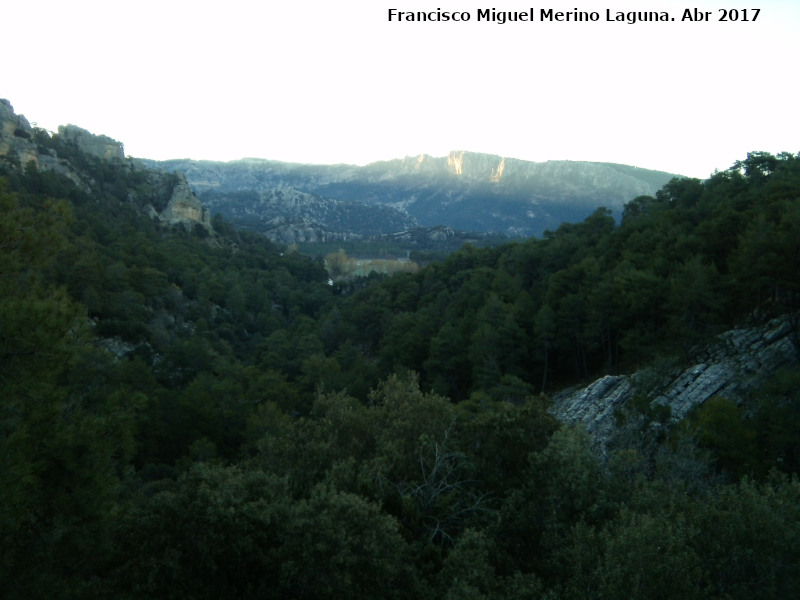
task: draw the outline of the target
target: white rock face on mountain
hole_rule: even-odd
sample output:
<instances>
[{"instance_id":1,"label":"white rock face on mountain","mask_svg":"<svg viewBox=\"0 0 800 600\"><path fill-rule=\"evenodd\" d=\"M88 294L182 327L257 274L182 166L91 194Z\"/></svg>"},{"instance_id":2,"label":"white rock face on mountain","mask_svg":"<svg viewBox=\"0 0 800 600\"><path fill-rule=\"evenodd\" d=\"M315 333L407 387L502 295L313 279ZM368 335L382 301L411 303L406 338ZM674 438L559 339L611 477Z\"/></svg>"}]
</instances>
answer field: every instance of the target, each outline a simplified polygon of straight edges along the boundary
<instances>
[{"instance_id":1,"label":"white rock face on mountain","mask_svg":"<svg viewBox=\"0 0 800 600\"><path fill-rule=\"evenodd\" d=\"M464 151L452 151L445 157L433 157L425 154L414 157L407 157L398 161L387 161L365 166L365 170L383 171L383 179L404 175L419 174L452 176L463 180L516 186L523 185L533 185L570 192L593 190L599 194L625 189L623 195L618 198L611 197L613 204L626 202L636 196L652 194L655 190L653 184L647 181L647 175L656 173L642 169L607 163L579 161L557 161L535 162L488 154ZM660 179L665 183L670 177L664 172Z\"/></svg>"}]
</instances>

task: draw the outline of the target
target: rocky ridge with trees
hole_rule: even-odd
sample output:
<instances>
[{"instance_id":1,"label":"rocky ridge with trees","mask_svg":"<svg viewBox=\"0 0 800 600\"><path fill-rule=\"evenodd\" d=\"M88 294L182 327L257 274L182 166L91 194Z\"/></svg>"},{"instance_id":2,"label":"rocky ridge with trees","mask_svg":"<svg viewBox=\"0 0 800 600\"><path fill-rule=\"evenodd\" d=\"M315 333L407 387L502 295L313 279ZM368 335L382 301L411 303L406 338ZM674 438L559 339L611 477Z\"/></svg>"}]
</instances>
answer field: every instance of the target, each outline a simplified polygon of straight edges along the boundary
<instances>
[{"instance_id":1,"label":"rocky ridge with trees","mask_svg":"<svg viewBox=\"0 0 800 600\"><path fill-rule=\"evenodd\" d=\"M90 191L113 184L118 186L117 195L127 194L137 206L151 217L170 224L181 224L188 227L198 226L211 232L211 215L190 188L184 174L148 169L135 159L125 157L123 144L104 135L96 135L75 125L60 126L57 134L52 135L43 129L32 127L25 117L14 113L13 108L8 100L0 99L0 156L8 165L65 175L85 191ZM89 171L97 173L95 177L89 176Z\"/></svg>"},{"instance_id":2,"label":"rocky ridge with trees","mask_svg":"<svg viewBox=\"0 0 800 600\"><path fill-rule=\"evenodd\" d=\"M274 216L273 200L277 194L304 195L304 215L296 214L297 207L283 206L283 215L310 218L329 234L372 236L392 233L413 226L426 227L447 226L461 231L519 237L538 235L564 221L580 221L600 205L619 213L625 202L636 196L652 194L674 176L668 173L615 164L569 161L533 162L472 152L457 151L443 157L419 156L372 163L364 166L344 165L306 165L256 159L222 162L182 160L150 161L149 165L185 173L193 189L204 203L238 226L245 226L275 238L269 222Z\"/></svg>"}]
</instances>

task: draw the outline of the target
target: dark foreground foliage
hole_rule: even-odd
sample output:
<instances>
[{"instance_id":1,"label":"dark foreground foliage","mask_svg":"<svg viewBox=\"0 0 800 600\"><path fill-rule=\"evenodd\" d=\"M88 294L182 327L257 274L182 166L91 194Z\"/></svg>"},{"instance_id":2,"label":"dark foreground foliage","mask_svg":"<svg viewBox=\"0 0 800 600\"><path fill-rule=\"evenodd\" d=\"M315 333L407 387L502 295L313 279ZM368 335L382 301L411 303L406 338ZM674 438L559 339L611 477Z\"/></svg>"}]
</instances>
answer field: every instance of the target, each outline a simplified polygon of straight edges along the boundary
<instances>
[{"instance_id":1,"label":"dark foreground foliage","mask_svg":"<svg viewBox=\"0 0 800 600\"><path fill-rule=\"evenodd\" d=\"M536 239L485 249L466 247L417 273L330 287L323 264L215 220L215 232L161 226L130 202L129 185L146 197L145 178L111 163L72 156L96 183L85 189L57 176L4 162L0 201L0 594L5 598L511 598L698 598L723 600L800 597L800 401L797 369L785 371L742 404L715 398L670 432L649 426L646 413L600 458L583 432L557 423L549 413L546 392L605 373L629 371L657 359L679 359L726 327L797 312L800 295L800 156L756 154L705 181L674 179L655 196L632 199L618 224L605 210Z\"/></svg>"}]
</instances>

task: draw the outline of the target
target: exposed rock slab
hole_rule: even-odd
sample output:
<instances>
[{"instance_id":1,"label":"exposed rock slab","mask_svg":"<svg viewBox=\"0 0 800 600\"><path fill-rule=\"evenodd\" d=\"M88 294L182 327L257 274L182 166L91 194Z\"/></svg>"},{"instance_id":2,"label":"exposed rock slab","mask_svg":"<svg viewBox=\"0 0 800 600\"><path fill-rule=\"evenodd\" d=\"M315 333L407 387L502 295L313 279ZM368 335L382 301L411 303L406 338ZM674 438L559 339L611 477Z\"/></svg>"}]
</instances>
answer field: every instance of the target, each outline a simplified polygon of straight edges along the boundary
<instances>
[{"instance_id":1,"label":"exposed rock slab","mask_svg":"<svg viewBox=\"0 0 800 600\"><path fill-rule=\"evenodd\" d=\"M734 329L719 336L715 342L697 355L690 366L667 373L653 381L652 373L643 372L628 376L605 376L583 388L561 392L553 397L553 413L565 422L581 424L601 443L609 437L614 427L614 412L629 402L638 394L646 394L654 405L669 406L672 421L680 421L693 409L715 396L723 396L737 401L748 391L762 384L780 369L798 364L800 356L792 320L786 317L774 320L760 327Z\"/></svg>"}]
</instances>

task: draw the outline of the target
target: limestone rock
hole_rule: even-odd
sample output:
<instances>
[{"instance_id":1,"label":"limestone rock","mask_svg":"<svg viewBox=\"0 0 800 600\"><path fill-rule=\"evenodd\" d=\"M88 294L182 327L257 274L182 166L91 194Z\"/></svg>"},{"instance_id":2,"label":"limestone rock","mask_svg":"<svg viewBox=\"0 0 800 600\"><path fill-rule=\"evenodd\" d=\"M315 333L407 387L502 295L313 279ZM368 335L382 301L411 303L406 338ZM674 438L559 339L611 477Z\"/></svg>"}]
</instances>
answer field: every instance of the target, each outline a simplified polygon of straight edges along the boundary
<instances>
[{"instance_id":1,"label":"limestone rock","mask_svg":"<svg viewBox=\"0 0 800 600\"><path fill-rule=\"evenodd\" d=\"M211 218L208 210L204 208L190 188L185 175L177 173L177 180L165 208L160 214L160 218L170 224L176 224L189 225L198 224L210 230L211 226Z\"/></svg>"},{"instance_id":2,"label":"limestone rock","mask_svg":"<svg viewBox=\"0 0 800 600\"><path fill-rule=\"evenodd\" d=\"M120 160L123 168L144 173L146 182L144 191L129 192L128 199L150 216L166 223L188 226L200 225L210 232L212 228L210 214L190 188L184 174L147 169L141 161L125 158L123 144L104 135L95 135L75 125L59 126L59 136L66 143L84 152L104 160ZM40 130L34 130L24 116L16 115L9 101L0 98L0 157L4 157L19 169L33 161L38 169L54 171L67 176L83 189L90 192L97 186L89 174L76 168L67 158L58 156L53 148L40 148L35 137L44 133Z\"/></svg>"},{"instance_id":3,"label":"limestone rock","mask_svg":"<svg viewBox=\"0 0 800 600\"><path fill-rule=\"evenodd\" d=\"M553 413L564 422L582 424L594 437L601 447L613 431L615 410L622 407L638 394L647 394L653 405L669 406L672 422L680 421L695 407L718 395L737 401L748 391L757 387L782 368L798 364L800 353L794 334L794 325L791 318L783 317L772 321L760 327L734 329L719 336L716 342L699 352L690 366L672 371L656 378L654 384L651 373L642 372L631 376L605 376L583 388L564 391L553 397ZM652 381L646 386L644 380Z\"/></svg>"},{"instance_id":4,"label":"limestone rock","mask_svg":"<svg viewBox=\"0 0 800 600\"><path fill-rule=\"evenodd\" d=\"M634 396L635 390L629 378L625 376L613 376L609 375L598 379L585 388L558 395L554 398L553 412L562 420L569 423L580 423L591 433L597 437L604 438L608 436L614 422L613 417L614 411L628 401Z\"/></svg>"},{"instance_id":5,"label":"limestone rock","mask_svg":"<svg viewBox=\"0 0 800 600\"><path fill-rule=\"evenodd\" d=\"M793 324L791 318L781 318L772 321L761 327L731 330L719 336L718 343L706 348L698 363L685 370L672 379L654 399L655 403L670 406L673 420L679 420L686 416L690 410L715 395L720 395L737 400L741 394L760 385L781 368L797 364L800 354L793 335Z\"/></svg>"},{"instance_id":6,"label":"limestone rock","mask_svg":"<svg viewBox=\"0 0 800 600\"><path fill-rule=\"evenodd\" d=\"M0 159L5 159L17 168L24 168L32 162L38 170L47 171L54 171L70 178L80 187L85 187L84 182L79 174L71 164L57 156L53 150L41 151L36 140L37 132L23 115L17 115L9 101L5 99L0 99Z\"/></svg>"},{"instance_id":7,"label":"limestone rock","mask_svg":"<svg viewBox=\"0 0 800 600\"><path fill-rule=\"evenodd\" d=\"M0 99L0 138L6 138L19 137L25 139L30 139L32 135L32 129L29 123L25 117L21 115L16 115L10 102L5 99Z\"/></svg>"},{"instance_id":8,"label":"limestone rock","mask_svg":"<svg viewBox=\"0 0 800 600\"><path fill-rule=\"evenodd\" d=\"M90 154L102 159L115 159L124 160L125 157L123 144L105 135L95 135L84 129L73 125L69 124L65 126L59 126L58 133L64 140L73 145L85 153Z\"/></svg>"},{"instance_id":9,"label":"limestone rock","mask_svg":"<svg viewBox=\"0 0 800 600\"><path fill-rule=\"evenodd\" d=\"M276 217L265 223L261 229L262 233L270 240L279 244L290 245L296 243L310 243L339 241L343 242L359 240L361 236L354 234L331 231L308 219L298 218Z\"/></svg>"},{"instance_id":10,"label":"limestone rock","mask_svg":"<svg viewBox=\"0 0 800 600\"><path fill-rule=\"evenodd\" d=\"M453 238L455 236L455 232L452 228L444 226L432 227L428 232L428 239L436 241L441 241Z\"/></svg>"},{"instance_id":11,"label":"limestone rock","mask_svg":"<svg viewBox=\"0 0 800 600\"><path fill-rule=\"evenodd\" d=\"M0 156L15 155L22 167L32 160L38 165L38 153L32 140L33 136L33 130L26 118L22 115L15 114L12 106L8 100L0 98Z\"/></svg>"}]
</instances>

